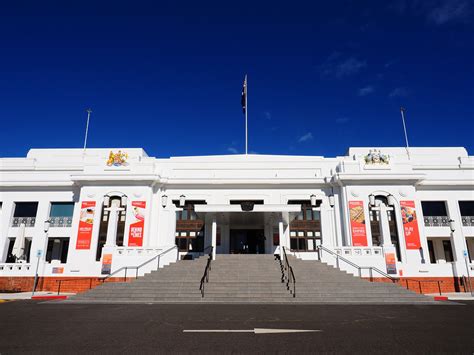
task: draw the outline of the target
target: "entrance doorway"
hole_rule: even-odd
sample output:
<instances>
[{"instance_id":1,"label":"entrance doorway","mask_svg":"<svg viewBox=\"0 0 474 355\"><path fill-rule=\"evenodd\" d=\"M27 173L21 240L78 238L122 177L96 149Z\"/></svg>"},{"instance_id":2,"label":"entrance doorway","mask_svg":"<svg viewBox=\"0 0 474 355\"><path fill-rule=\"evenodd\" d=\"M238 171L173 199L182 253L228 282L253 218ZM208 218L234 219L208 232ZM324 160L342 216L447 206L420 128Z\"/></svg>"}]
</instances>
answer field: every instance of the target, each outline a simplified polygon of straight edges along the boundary
<instances>
[{"instance_id":1,"label":"entrance doorway","mask_svg":"<svg viewBox=\"0 0 474 355\"><path fill-rule=\"evenodd\" d=\"M230 237L229 254L265 254L265 239L264 230L256 229L230 229Z\"/></svg>"}]
</instances>

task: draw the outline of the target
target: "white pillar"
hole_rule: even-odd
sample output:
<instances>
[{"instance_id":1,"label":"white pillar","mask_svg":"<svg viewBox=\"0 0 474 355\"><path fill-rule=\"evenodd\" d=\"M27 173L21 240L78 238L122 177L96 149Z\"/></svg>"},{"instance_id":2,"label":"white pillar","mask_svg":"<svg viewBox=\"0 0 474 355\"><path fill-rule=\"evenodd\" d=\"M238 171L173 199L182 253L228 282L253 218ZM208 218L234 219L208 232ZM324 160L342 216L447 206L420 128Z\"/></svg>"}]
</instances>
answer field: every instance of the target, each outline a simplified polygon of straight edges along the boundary
<instances>
[{"instance_id":1,"label":"white pillar","mask_svg":"<svg viewBox=\"0 0 474 355\"><path fill-rule=\"evenodd\" d=\"M118 220L119 212L124 210L124 208L122 208L115 206L113 206L109 208L105 208L104 210L109 212L108 221L106 241L105 247L115 247L116 245L116 240L118 225Z\"/></svg>"},{"instance_id":2,"label":"white pillar","mask_svg":"<svg viewBox=\"0 0 474 355\"><path fill-rule=\"evenodd\" d=\"M322 245L327 246L335 246L335 235L334 231L332 218L333 210L329 205L325 199L320 206L320 212L321 234L321 241Z\"/></svg>"},{"instance_id":3,"label":"white pillar","mask_svg":"<svg viewBox=\"0 0 474 355\"><path fill-rule=\"evenodd\" d=\"M286 247L285 233L284 229L284 225L283 221L279 221L278 225L279 229L279 242L280 254L282 257L283 253L283 247Z\"/></svg>"},{"instance_id":4,"label":"white pillar","mask_svg":"<svg viewBox=\"0 0 474 355\"><path fill-rule=\"evenodd\" d=\"M465 260L464 251L468 252L467 251L467 242L464 234L463 233L463 228L461 216L459 209L458 202L455 200L449 199L447 202L448 215L450 219L454 220L454 231L451 232L450 238L452 247L456 270L456 276L461 277L459 276L467 275L467 269L465 264Z\"/></svg>"},{"instance_id":5,"label":"white pillar","mask_svg":"<svg viewBox=\"0 0 474 355\"><path fill-rule=\"evenodd\" d=\"M382 236L382 245L384 248L387 247L393 247L390 230L388 216L388 211L392 209L392 207L388 207L382 202L378 201L379 217L380 229Z\"/></svg>"},{"instance_id":6,"label":"white pillar","mask_svg":"<svg viewBox=\"0 0 474 355\"><path fill-rule=\"evenodd\" d=\"M215 260L216 256L216 250L217 246L216 244L217 230L217 226L216 217L214 216L212 220L212 234L211 241L213 248L212 255L212 259Z\"/></svg>"}]
</instances>

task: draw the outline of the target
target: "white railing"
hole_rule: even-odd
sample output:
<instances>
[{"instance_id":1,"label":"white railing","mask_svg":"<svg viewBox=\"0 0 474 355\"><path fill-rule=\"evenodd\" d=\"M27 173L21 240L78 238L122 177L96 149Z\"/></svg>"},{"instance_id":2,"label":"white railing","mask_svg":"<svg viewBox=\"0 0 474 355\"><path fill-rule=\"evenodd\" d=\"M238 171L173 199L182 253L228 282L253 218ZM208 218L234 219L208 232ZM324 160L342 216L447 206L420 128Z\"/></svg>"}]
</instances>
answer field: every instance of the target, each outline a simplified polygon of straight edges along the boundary
<instances>
[{"instance_id":1,"label":"white railing","mask_svg":"<svg viewBox=\"0 0 474 355\"><path fill-rule=\"evenodd\" d=\"M448 216L424 216L424 225L427 226L433 227L444 226L449 226L450 224L450 220Z\"/></svg>"},{"instance_id":2,"label":"white railing","mask_svg":"<svg viewBox=\"0 0 474 355\"><path fill-rule=\"evenodd\" d=\"M463 226L474 226L474 216L462 216L462 222Z\"/></svg>"},{"instance_id":3,"label":"white railing","mask_svg":"<svg viewBox=\"0 0 474 355\"><path fill-rule=\"evenodd\" d=\"M51 217L49 218L50 222L50 227L71 227L72 225L72 216L59 216L55 217Z\"/></svg>"},{"instance_id":4,"label":"white railing","mask_svg":"<svg viewBox=\"0 0 474 355\"><path fill-rule=\"evenodd\" d=\"M26 227L34 227L36 219L36 217L14 217L12 218L11 227L19 227L21 223L22 224L25 224Z\"/></svg>"},{"instance_id":5,"label":"white railing","mask_svg":"<svg viewBox=\"0 0 474 355\"><path fill-rule=\"evenodd\" d=\"M382 257L384 256L383 249L382 247L332 247L332 249L337 255L344 256L378 256Z\"/></svg>"},{"instance_id":6,"label":"white railing","mask_svg":"<svg viewBox=\"0 0 474 355\"><path fill-rule=\"evenodd\" d=\"M28 263L3 263L1 264L0 265L0 275L3 276L20 276L31 275L32 270L32 265Z\"/></svg>"}]
</instances>

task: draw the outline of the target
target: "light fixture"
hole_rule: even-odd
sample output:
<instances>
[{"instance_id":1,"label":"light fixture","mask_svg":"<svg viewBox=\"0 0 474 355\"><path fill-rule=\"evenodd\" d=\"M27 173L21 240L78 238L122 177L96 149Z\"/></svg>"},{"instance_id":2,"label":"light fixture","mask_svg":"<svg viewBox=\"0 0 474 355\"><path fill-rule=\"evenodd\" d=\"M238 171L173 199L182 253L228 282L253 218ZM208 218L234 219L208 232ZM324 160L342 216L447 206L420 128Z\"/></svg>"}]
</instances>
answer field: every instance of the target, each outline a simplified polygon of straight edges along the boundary
<instances>
[{"instance_id":1,"label":"light fixture","mask_svg":"<svg viewBox=\"0 0 474 355\"><path fill-rule=\"evenodd\" d=\"M122 206L126 206L127 202L128 199L126 195L123 195L121 198L121 202Z\"/></svg>"},{"instance_id":2,"label":"light fixture","mask_svg":"<svg viewBox=\"0 0 474 355\"><path fill-rule=\"evenodd\" d=\"M452 219L449 220L451 232L454 232L455 230L455 221Z\"/></svg>"},{"instance_id":3,"label":"light fixture","mask_svg":"<svg viewBox=\"0 0 474 355\"><path fill-rule=\"evenodd\" d=\"M45 221L44 224L44 232L46 233L48 232L50 227L51 222L49 219Z\"/></svg>"},{"instance_id":4,"label":"light fixture","mask_svg":"<svg viewBox=\"0 0 474 355\"><path fill-rule=\"evenodd\" d=\"M375 197L372 193L370 196L369 194L369 203L371 206L375 206Z\"/></svg>"},{"instance_id":5,"label":"light fixture","mask_svg":"<svg viewBox=\"0 0 474 355\"><path fill-rule=\"evenodd\" d=\"M393 195L389 195L387 198L388 205L393 206L397 205L396 204L396 200L394 196Z\"/></svg>"},{"instance_id":6,"label":"light fixture","mask_svg":"<svg viewBox=\"0 0 474 355\"><path fill-rule=\"evenodd\" d=\"M313 193L310 197L311 202L311 206L314 206L312 207L316 206L316 197Z\"/></svg>"},{"instance_id":7,"label":"light fixture","mask_svg":"<svg viewBox=\"0 0 474 355\"><path fill-rule=\"evenodd\" d=\"M110 201L110 197L107 195L105 196L104 197L104 204L105 206L109 206Z\"/></svg>"},{"instance_id":8,"label":"light fixture","mask_svg":"<svg viewBox=\"0 0 474 355\"><path fill-rule=\"evenodd\" d=\"M161 199L162 201L162 206L164 209L167 205L168 197L167 195L162 195Z\"/></svg>"},{"instance_id":9,"label":"light fixture","mask_svg":"<svg viewBox=\"0 0 474 355\"><path fill-rule=\"evenodd\" d=\"M334 207L335 203L335 197L334 195L330 195L329 198L329 205L332 207Z\"/></svg>"},{"instance_id":10,"label":"light fixture","mask_svg":"<svg viewBox=\"0 0 474 355\"><path fill-rule=\"evenodd\" d=\"M185 203L185 195L181 195L179 201L179 205L180 207L184 207Z\"/></svg>"}]
</instances>

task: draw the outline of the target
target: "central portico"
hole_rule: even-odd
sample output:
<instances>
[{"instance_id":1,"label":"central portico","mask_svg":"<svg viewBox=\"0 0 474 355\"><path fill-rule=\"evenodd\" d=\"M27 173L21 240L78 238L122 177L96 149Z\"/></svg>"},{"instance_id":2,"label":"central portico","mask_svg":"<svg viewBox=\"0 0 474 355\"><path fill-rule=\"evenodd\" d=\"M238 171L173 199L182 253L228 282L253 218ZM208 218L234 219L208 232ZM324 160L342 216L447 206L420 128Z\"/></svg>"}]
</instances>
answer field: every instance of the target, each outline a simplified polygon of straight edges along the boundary
<instances>
[{"instance_id":1,"label":"central portico","mask_svg":"<svg viewBox=\"0 0 474 355\"><path fill-rule=\"evenodd\" d=\"M206 246L213 245L213 258L217 253L221 254L236 253L269 254L278 253L280 245L289 247L289 224L301 211L301 206L296 204L290 205L256 204L251 201L245 201L239 204L217 205L195 205L194 209L198 217L206 222L207 230L211 231L205 235Z\"/></svg>"}]
</instances>

